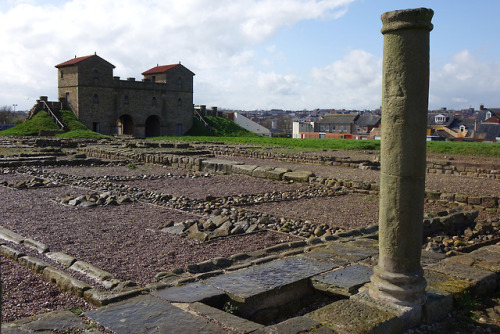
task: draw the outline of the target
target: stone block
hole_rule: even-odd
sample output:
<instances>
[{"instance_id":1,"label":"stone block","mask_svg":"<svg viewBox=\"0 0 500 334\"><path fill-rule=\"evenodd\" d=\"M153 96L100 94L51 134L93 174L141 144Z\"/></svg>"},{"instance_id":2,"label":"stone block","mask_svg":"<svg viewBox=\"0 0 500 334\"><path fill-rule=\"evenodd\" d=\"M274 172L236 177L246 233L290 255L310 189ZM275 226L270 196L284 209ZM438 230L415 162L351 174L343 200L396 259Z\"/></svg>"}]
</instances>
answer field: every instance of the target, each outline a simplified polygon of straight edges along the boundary
<instances>
[{"instance_id":1,"label":"stone block","mask_svg":"<svg viewBox=\"0 0 500 334\"><path fill-rule=\"evenodd\" d=\"M453 296L450 294L445 292L440 294L435 293L427 292L427 299L425 303L422 308L422 321L429 324L436 322L445 318L453 309Z\"/></svg>"},{"instance_id":2,"label":"stone block","mask_svg":"<svg viewBox=\"0 0 500 334\"><path fill-rule=\"evenodd\" d=\"M226 333L227 331L208 320L185 311L169 303L149 295L144 295L86 312L83 314L91 319L96 321L112 331L118 333L144 333L145 328L153 329L158 333L186 333L194 331L198 333Z\"/></svg>"},{"instance_id":3,"label":"stone block","mask_svg":"<svg viewBox=\"0 0 500 334\"><path fill-rule=\"evenodd\" d=\"M63 290L68 292L79 297L83 297L84 292L92 287L91 286L81 281L76 279L64 272L60 270L56 269L52 267L46 267L43 271L42 276L45 280L54 283Z\"/></svg>"},{"instance_id":4,"label":"stone block","mask_svg":"<svg viewBox=\"0 0 500 334\"><path fill-rule=\"evenodd\" d=\"M318 333L318 328L324 328L320 323L309 318L298 316L300 317L295 317L282 322L259 329L251 334L285 334ZM326 333L335 333L330 328Z\"/></svg>"},{"instance_id":5,"label":"stone block","mask_svg":"<svg viewBox=\"0 0 500 334\"><path fill-rule=\"evenodd\" d=\"M447 202L451 202L455 201L455 194L453 193L442 193L440 196L440 200L447 201Z\"/></svg>"},{"instance_id":6,"label":"stone block","mask_svg":"<svg viewBox=\"0 0 500 334\"><path fill-rule=\"evenodd\" d=\"M276 180L281 180L286 173L290 171L289 169L281 168L275 168L267 172L267 174L266 178Z\"/></svg>"},{"instance_id":7,"label":"stone block","mask_svg":"<svg viewBox=\"0 0 500 334\"><path fill-rule=\"evenodd\" d=\"M212 159L210 160L203 160L201 163L201 169L204 171L227 175L232 173L232 167L235 165L243 165L243 163L241 162L224 160Z\"/></svg>"},{"instance_id":8,"label":"stone block","mask_svg":"<svg viewBox=\"0 0 500 334\"><path fill-rule=\"evenodd\" d=\"M493 208L498 206L498 198L493 196L486 196L488 197L483 197L481 201L482 206L486 208Z\"/></svg>"},{"instance_id":9,"label":"stone block","mask_svg":"<svg viewBox=\"0 0 500 334\"><path fill-rule=\"evenodd\" d=\"M312 283L315 289L338 295L350 296L356 293L361 286L371 281L370 278L373 273L373 269L367 266L361 265L352 265L319 275L312 278Z\"/></svg>"},{"instance_id":10,"label":"stone block","mask_svg":"<svg viewBox=\"0 0 500 334\"><path fill-rule=\"evenodd\" d=\"M28 238L27 238L23 240L23 244L28 247L32 248L36 250L40 253L45 253L49 251L49 247L48 247L44 244L38 241Z\"/></svg>"},{"instance_id":11,"label":"stone block","mask_svg":"<svg viewBox=\"0 0 500 334\"><path fill-rule=\"evenodd\" d=\"M105 292L94 289L88 289L84 291L83 296L87 301L93 305L100 307L125 300L137 296L142 292L140 288L133 289L121 292Z\"/></svg>"},{"instance_id":12,"label":"stone block","mask_svg":"<svg viewBox=\"0 0 500 334\"><path fill-rule=\"evenodd\" d=\"M232 168L232 173L235 174L241 174L245 175L252 176L253 171L259 166L255 165L233 165Z\"/></svg>"},{"instance_id":13,"label":"stone block","mask_svg":"<svg viewBox=\"0 0 500 334\"><path fill-rule=\"evenodd\" d=\"M18 262L30 269L31 269L38 273L42 273L43 272L45 268L49 266L49 264L37 258L29 256L23 256L18 258Z\"/></svg>"},{"instance_id":14,"label":"stone block","mask_svg":"<svg viewBox=\"0 0 500 334\"><path fill-rule=\"evenodd\" d=\"M393 314L352 300L340 300L305 315L305 317L324 324L335 331L335 333L345 334L358 333L388 334L395 333L400 333L403 331L401 320Z\"/></svg>"},{"instance_id":15,"label":"stone block","mask_svg":"<svg viewBox=\"0 0 500 334\"><path fill-rule=\"evenodd\" d=\"M309 171L296 171L294 172L288 172L283 175L283 180L285 181L289 181L307 183L309 180L309 178L314 176L314 173L313 173Z\"/></svg>"},{"instance_id":16,"label":"stone block","mask_svg":"<svg viewBox=\"0 0 500 334\"><path fill-rule=\"evenodd\" d=\"M336 265L325 263L320 261L298 257L290 257L281 259L235 272L230 273L206 280L205 283L227 292L233 300L244 303L246 301L253 298L257 298L261 295L277 289L280 289L291 284L302 281L306 281L313 276L332 269Z\"/></svg>"},{"instance_id":17,"label":"stone block","mask_svg":"<svg viewBox=\"0 0 500 334\"><path fill-rule=\"evenodd\" d=\"M189 309L204 317L215 321L225 327L235 332L240 333L255 333L256 330L264 328L264 326L260 324L238 317L234 315L212 307L202 303L198 302L189 305Z\"/></svg>"},{"instance_id":18,"label":"stone block","mask_svg":"<svg viewBox=\"0 0 500 334\"><path fill-rule=\"evenodd\" d=\"M82 261L76 261L70 268L74 270L84 274L93 279L97 281L103 281L113 279L114 277L112 274L96 267L86 262Z\"/></svg>"},{"instance_id":19,"label":"stone block","mask_svg":"<svg viewBox=\"0 0 500 334\"><path fill-rule=\"evenodd\" d=\"M150 293L159 298L170 302L189 303L198 302L202 302L208 299L215 297L221 297L225 295L221 290L215 288L199 282L195 282L176 287L173 287L156 291Z\"/></svg>"},{"instance_id":20,"label":"stone block","mask_svg":"<svg viewBox=\"0 0 500 334\"><path fill-rule=\"evenodd\" d=\"M0 239L13 242L17 244L20 244L25 239L20 235L1 226L0 227Z\"/></svg>"},{"instance_id":21,"label":"stone block","mask_svg":"<svg viewBox=\"0 0 500 334\"><path fill-rule=\"evenodd\" d=\"M17 250L12 248L5 245L0 245L0 254L2 254L7 257L11 259L16 260L21 257L25 255L25 254Z\"/></svg>"},{"instance_id":22,"label":"stone block","mask_svg":"<svg viewBox=\"0 0 500 334\"><path fill-rule=\"evenodd\" d=\"M454 276L464 280L467 280L473 282L473 288L475 293L479 295L486 295L495 291L497 285L496 278L496 274L485 270L447 261L441 261L441 262L427 266L426 269L432 271Z\"/></svg>"},{"instance_id":23,"label":"stone block","mask_svg":"<svg viewBox=\"0 0 500 334\"><path fill-rule=\"evenodd\" d=\"M473 196L469 196L468 199L468 204L471 205L481 205L481 197Z\"/></svg>"},{"instance_id":24,"label":"stone block","mask_svg":"<svg viewBox=\"0 0 500 334\"><path fill-rule=\"evenodd\" d=\"M267 178L268 172L272 170L274 168L272 167L267 167L259 166L253 170L252 175L253 177L262 178Z\"/></svg>"}]
</instances>

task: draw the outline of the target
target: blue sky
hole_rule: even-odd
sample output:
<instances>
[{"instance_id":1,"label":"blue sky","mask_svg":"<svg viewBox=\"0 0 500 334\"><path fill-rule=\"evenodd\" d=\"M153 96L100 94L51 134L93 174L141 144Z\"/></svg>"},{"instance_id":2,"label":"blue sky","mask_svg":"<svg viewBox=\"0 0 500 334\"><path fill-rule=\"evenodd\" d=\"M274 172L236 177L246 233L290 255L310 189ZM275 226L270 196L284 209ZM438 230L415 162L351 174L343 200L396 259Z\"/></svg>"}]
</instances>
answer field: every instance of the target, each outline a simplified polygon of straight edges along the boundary
<instances>
[{"instance_id":1,"label":"blue sky","mask_svg":"<svg viewBox=\"0 0 500 334\"><path fill-rule=\"evenodd\" d=\"M431 80L429 108L434 109L445 107L452 109L485 106L500 107L500 41L497 15L500 11L500 0L459 1L455 0L234 0L130 0L126 2L115 0L5 0L0 3L0 42L3 46L0 58L0 106L17 104L17 109L29 109L40 95L48 95L51 100L57 99L57 73L54 65L78 56L96 53L116 66L114 74L123 78L132 77L141 78L140 73L158 64L181 63L196 73L194 103L245 110L279 108L295 110L321 108L374 109L381 105L381 66L383 37L380 32L381 25L380 16L383 12L399 9L425 7L434 9L434 29L431 33Z\"/></svg>"}]
</instances>

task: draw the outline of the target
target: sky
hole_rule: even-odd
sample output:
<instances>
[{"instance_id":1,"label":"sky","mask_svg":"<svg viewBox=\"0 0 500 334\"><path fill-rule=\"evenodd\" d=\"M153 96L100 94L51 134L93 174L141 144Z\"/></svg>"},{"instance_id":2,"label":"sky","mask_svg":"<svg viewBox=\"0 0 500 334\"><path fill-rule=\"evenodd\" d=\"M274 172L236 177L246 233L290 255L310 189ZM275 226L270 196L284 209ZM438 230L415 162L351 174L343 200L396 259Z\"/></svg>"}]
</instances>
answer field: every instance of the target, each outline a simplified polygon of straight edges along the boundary
<instances>
[{"instance_id":1,"label":"sky","mask_svg":"<svg viewBox=\"0 0 500 334\"><path fill-rule=\"evenodd\" d=\"M16 110L29 110L39 96L48 96L50 100L57 100L57 70L54 66L77 56L98 55L116 66L113 74L124 79L129 77L142 78L141 73L157 65L181 63L194 73L194 103L240 110L273 109L299 110L308 109L375 109L381 106L381 88L383 39L380 16L385 12L400 9L426 7L434 10L434 30L430 32L431 52L429 109L465 109L473 106L500 107L500 40L498 20L500 0L256 0L1 0L0 8L0 107L16 105Z\"/></svg>"}]
</instances>

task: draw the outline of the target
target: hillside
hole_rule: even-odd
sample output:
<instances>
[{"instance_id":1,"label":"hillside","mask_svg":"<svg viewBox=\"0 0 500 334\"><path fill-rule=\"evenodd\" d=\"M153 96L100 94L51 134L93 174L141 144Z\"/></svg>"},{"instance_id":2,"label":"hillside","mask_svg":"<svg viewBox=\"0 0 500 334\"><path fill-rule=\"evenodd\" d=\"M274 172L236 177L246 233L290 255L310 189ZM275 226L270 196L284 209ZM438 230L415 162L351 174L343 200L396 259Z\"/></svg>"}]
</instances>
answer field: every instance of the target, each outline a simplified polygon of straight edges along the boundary
<instances>
[{"instance_id":1,"label":"hillside","mask_svg":"<svg viewBox=\"0 0 500 334\"><path fill-rule=\"evenodd\" d=\"M56 137L67 138L111 138L92 131L79 121L71 111L65 110L60 111L63 122L70 131L64 132L59 128L46 111L40 111L31 119L4 131L0 131L0 135L7 136L37 136L42 131L56 132Z\"/></svg>"},{"instance_id":2,"label":"hillside","mask_svg":"<svg viewBox=\"0 0 500 334\"><path fill-rule=\"evenodd\" d=\"M209 125L214 131L217 137L260 137L260 135L245 129L240 126L227 118L221 117L205 116L204 118ZM208 129L204 127L201 121L194 117L194 121L192 129L189 130L187 134L189 136L210 136L212 135Z\"/></svg>"}]
</instances>

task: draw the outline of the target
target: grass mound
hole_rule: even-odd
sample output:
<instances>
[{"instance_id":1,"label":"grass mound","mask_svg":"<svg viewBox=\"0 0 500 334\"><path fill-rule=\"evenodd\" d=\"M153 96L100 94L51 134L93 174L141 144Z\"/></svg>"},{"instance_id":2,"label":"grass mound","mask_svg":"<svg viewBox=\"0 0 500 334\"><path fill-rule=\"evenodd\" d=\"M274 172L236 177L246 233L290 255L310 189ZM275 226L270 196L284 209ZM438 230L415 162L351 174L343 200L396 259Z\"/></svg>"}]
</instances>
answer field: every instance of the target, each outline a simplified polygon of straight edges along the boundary
<instances>
[{"instance_id":1,"label":"grass mound","mask_svg":"<svg viewBox=\"0 0 500 334\"><path fill-rule=\"evenodd\" d=\"M0 135L11 136L33 136L38 135L40 131L62 131L55 123L46 111L40 111L30 120L19 124L9 129L0 132Z\"/></svg>"},{"instance_id":2,"label":"grass mound","mask_svg":"<svg viewBox=\"0 0 500 334\"><path fill-rule=\"evenodd\" d=\"M100 134L89 129L82 123L77 119L73 112L66 110L59 111L63 122L70 130L70 131L56 135L56 137L65 138L111 138L111 137Z\"/></svg>"},{"instance_id":3,"label":"grass mound","mask_svg":"<svg viewBox=\"0 0 500 334\"><path fill-rule=\"evenodd\" d=\"M46 111L40 111L31 119L6 130L0 132L0 135L11 136L36 136L42 131L53 131L58 132L55 137L68 138L112 138L92 131L79 121L71 111L65 110L60 111L60 112L63 123L69 128L69 132L64 132L59 128Z\"/></svg>"},{"instance_id":4,"label":"grass mound","mask_svg":"<svg viewBox=\"0 0 500 334\"><path fill-rule=\"evenodd\" d=\"M226 118L220 117L206 116L205 119L206 121L215 132L218 137L263 137L260 135L245 129L232 121Z\"/></svg>"}]
</instances>

